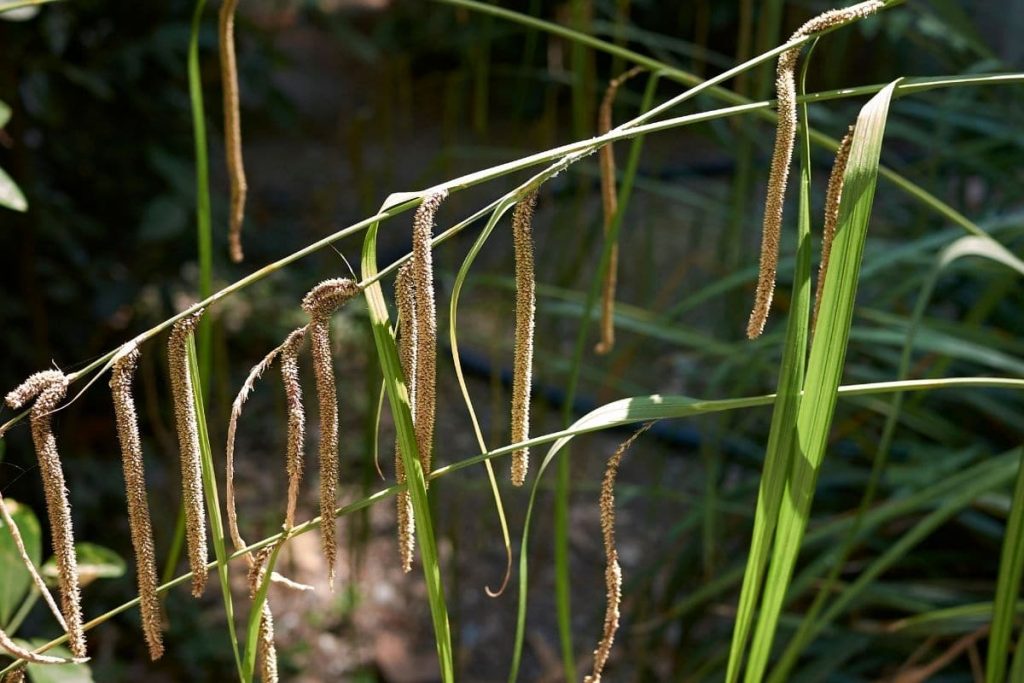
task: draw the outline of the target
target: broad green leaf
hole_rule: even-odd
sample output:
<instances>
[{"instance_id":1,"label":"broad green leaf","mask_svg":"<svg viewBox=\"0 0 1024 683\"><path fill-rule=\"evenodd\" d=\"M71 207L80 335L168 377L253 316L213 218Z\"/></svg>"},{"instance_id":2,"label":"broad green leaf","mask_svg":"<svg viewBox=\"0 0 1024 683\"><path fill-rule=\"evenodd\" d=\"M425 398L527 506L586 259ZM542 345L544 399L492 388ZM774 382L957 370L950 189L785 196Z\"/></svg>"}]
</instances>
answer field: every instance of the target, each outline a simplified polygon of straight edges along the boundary
<instances>
[{"instance_id":1,"label":"broad green leaf","mask_svg":"<svg viewBox=\"0 0 1024 683\"><path fill-rule=\"evenodd\" d=\"M79 584L85 586L98 579L111 578L119 578L125 574L125 561L115 551L99 545L87 542L75 543L77 557ZM55 558L51 557L46 562L41 569L41 575L50 585L57 585L58 575Z\"/></svg>"},{"instance_id":2,"label":"broad green leaf","mask_svg":"<svg viewBox=\"0 0 1024 683\"><path fill-rule=\"evenodd\" d=\"M808 520L829 433L845 359L864 245L876 188L883 135L892 96L898 81L894 81L872 98L862 109L857 122L844 179L844 187L830 265L824 282L822 303L809 358L803 395L797 415L795 448L790 471L782 497L779 519L760 614L751 647L745 678L748 683L757 683L763 679L786 593L790 583Z\"/></svg>"},{"instance_id":3,"label":"broad green leaf","mask_svg":"<svg viewBox=\"0 0 1024 683\"><path fill-rule=\"evenodd\" d=\"M12 537L4 522L0 519L0 598L0 625L6 625L11 619L21 603L30 587L32 579L24 564ZM32 509L7 497L4 501L22 537L27 553L37 568L41 561L41 533L39 521Z\"/></svg>"},{"instance_id":4,"label":"broad green leaf","mask_svg":"<svg viewBox=\"0 0 1024 683\"><path fill-rule=\"evenodd\" d=\"M87 664L73 664L51 665L29 664L26 668L29 680L33 683L95 683L90 668ZM60 657L71 658L71 652L63 646L54 646L48 650L47 654ZM19 641L33 649L41 647L48 642L44 639L33 639L29 641Z\"/></svg>"},{"instance_id":5,"label":"broad green leaf","mask_svg":"<svg viewBox=\"0 0 1024 683\"><path fill-rule=\"evenodd\" d=\"M0 205L19 212L23 212L27 210L28 206L27 200L18 186L4 170L0 167Z\"/></svg>"},{"instance_id":6,"label":"broad green leaf","mask_svg":"<svg viewBox=\"0 0 1024 683\"><path fill-rule=\"evenodd\" d=\"M775 532L787 474L789 470L795 436L794 425L800 402L800 394L805 378L811 304L810 249L810 198L811 170L807 107L803 104L800 119L800 199L797 233L798 250L794 275L793 301L787 324L782 363L779 372L777 397L773 411L763 471L759 487L754 523L729 654L726 678L730 683L738 679L744 652L758 602ZM801 93L803 89L810 55L804 58L804 68L801 74Z\"/></svg>"}]
</instances>

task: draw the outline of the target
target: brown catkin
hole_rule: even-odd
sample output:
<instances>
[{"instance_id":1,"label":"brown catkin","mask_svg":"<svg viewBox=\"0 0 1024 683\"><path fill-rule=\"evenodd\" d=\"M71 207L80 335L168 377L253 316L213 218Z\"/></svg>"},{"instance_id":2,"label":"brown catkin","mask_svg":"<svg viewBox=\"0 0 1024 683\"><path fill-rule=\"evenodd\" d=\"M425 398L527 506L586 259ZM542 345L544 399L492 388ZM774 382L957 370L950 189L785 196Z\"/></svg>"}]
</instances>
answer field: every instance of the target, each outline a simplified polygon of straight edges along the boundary
<instances>
[{"instance_id":1,"label":"brown catkin","mask_svg":"<svg viewBox=\"0 0 1024 683\"><path fill-rule=\"evenodd\" d=\"M830 258L831 249L836 229L844 182L844 177L855 127L851 125L842 140L836 154L827 187L824 215L824 224L822 240L822 253L817 278L811 328L813 330L816 324L823 292L824 282Z\"/></svg>"},{"instance_id":2,"label":"brown catkin","mask_svg":"<svg viewBox=\"0 0 1024 683\"><path fill-rule=\"evenodd\" d=\"M86 644L83 626L79 580L70 505L56 440L52 431L51 414L63 401L68 387L68 378L57 369L34 374L5 398L9 406L16 409L35 397L30 416L31 431L43 483L61 594L62 612L67 625L69 647L74 657L81 658L86 657Z\"/></svg>"},{"instance_id":3,"label":"brown catkin","mask_svg":"<svg viewBox=\"0 0 1024 683\"><path fill-rule=\"evenodd\" d=\"M399 320L399 330L398 347L400 361L407 385L414 424L416 420L415 408L416 360L416 314L415 287L411 270L411 264L405 263L397 272L395 284L395 296ZM401 490L396 497L397 530L399 551L403 572L411 572L415 546L415 538L413 527L415 520L411 497L407 490ZM400 446L396 439L395 457L396 483L401 484L406 483L406 472Z\"/></svg>"},{"instance_id":4,"label":"brown catkin","mask_svg":"<svg viewBox=\"0 0 1024 683\"><path fill-rule=\"evenodd\" d=\"M652 426L653 422L644 425L619 446L607 463L600 496L600 518L607 563L605 575L607 604L602 637L594 653L594 664L592 673L584 678L584 683L600 683L603 670L608 660L616 632L619 626L622 576L615 540L615 513L614 488L619 466L624 455L634 442Z\"/></svg>"},{"instance_id":5,"label":"brown catkin","mask_svg":"<svg viewBox=\"0 0 1024 683\"><path fill-rule=\"evenodd\" d=\"M795 73L801 49L797 46L781 54L778 61L776 82L778 118L775 146L770 169L762 232L762 240L759 273L755 295L755 301L748 323L747 334L750 339L755 339L762 333L770 310L774 292L781 234L784 201L797 126L797 111ZM877 12L885 4L880 0L869 0L850 7L826 12L808 21L791 36L790 41L834 28Z\"/></svg>"},{"instance_id":6,"label":"brown catkin","mask_svg":"<svg viewBox=\"0 0 1024 683\"><path fill-rule=\"evenodd\" d=\"M67 625L49 589L40 575L28 553L24 544L24 540L16 523L1 493L0 496L0 515L10 534L25 568L30 575L33 582L63 631L67 631Z\"/></svg>"},{"instance_id":7,"label":"brown catkin","mask_svg":"<svg viewBox=\"0 0 1024 683\"><path fill-rule=\"evenodd\" d=\"M224 0L219 11L219 35L223 98L223 105L226 163L229 175L230 193L229 253L233 262L241 262L244 257L241 241L241 234L244 215L247 187L242 152L238 79L235 48L234 29L235 13L239 0Z\"/></svg>"},{"instance_id":8,"label":"brown catkin","mask_svg":"<svg viewBox=\"0 0 1024 683\"><path fill-rule=\"evenodd\" d=\"M529 438L529 418L533 360L536 295L536 285L534 267L534 248L532 232L532 218L537 197L536 190L518 201L513 214L513 238L516 288L513 373L511 416L511 443L523 442ZM523 486L529 466L529 449L525 447L513 451L511 463L511 480L514 486Z\"/></svg>"},{"instance_id":9,"label":"brown catkin","mask_svg":"<svg viewBox=\"0 0 1024 683\"><path fill-rule=\"evenodd\" d=\"M436 407L436 363L437 327L431 244L436 212L448 194L445 189L426 196L415 214L412 235L412 248L411 271L415 292L416 347L415 426L418 452L425 480L431 472L433 439Z\"/></svg>"},{"instance_id":10,"label":"brown catkin","mask_svg":"<svg viewBox=\"0 0 1024 683\"><path fill-rule=\"evenodd\" d=\"M143 631L151 659L155 661L163 655L163 650L160 605L157 593L158 582L153 538L145 480L145 475L138 421L133 392L133 381L140 354L133 344L127 352L120 354L113 364L110 382L118 436L120 443L130 529L136 564L136 571Z\"/></svg>"},{"instance_id":11,"label":"brown catkin","mask_svg":"<svg viewBox=\"0 0 1024 683\"><path fill-rule=\"evenodd\" d=\"M23 683L25 679L25 672L24 668L18 668L8 673L3 679L3 683Z\"/></svg>"},{"instance_id":12,"label":"brown catkin","mask_svg":"<svg viewBox=\"0 0 1024 683\"><path fill-rule=\"evenodd\" d=\"M614 345L614 306L617 284L619 250L617 238L611 248L602 290L602 300L600 330L600 339L595 348L595 352L601 355L609 353ZM608 240L618 209L618 201L616 185L616 165L613 144L606 144L599 151L604 236ZM604 135L612 129L613 107L617 93L622 84L644 71L645 67L638 66L629 70L610 81L599 108L598 119L598 135Z\"/></svg>"},{"instance_id":13,"label":"brown catkin","mask_svg":"<svg viewBox=\"0 0 1024 683\"><path fill-rule=\"evenodd\" d=\"M360 291L357 283L351 280L338 278L321 282L303 297L302 308L312 317L309 327L312 359L319 405L320 441L319 453L320 463L320 504L322 545L328 568L328 582L333 591L336 557L336 529L334 521L339 473L338 408L337 391L333 367L329 331L331 314Z\"/></svg>"},{"instance_id":14,"label":"brown catkin","mask_svg":"<svg viewBox=\"0 0 1024 683\"><path fill-rule=\"evenodd\" d=\"M258 636L257 657L263 683L277 683L278 679L277 654L274 639L274 627L273 616L267 596L262 605ZM255 552L253 560L250 565L248 576L251 600L255 600L260 587L266 576L267 564L275 546L271 545L263 548Z\"/></svg>"},{"instance_id":15,"label":"brown catkin","mask_svg":"<svg viewBox=\"0 0 1024 683\"><path fill-rule=\"evenodd\" d=\"M292 332L286 340L282 349L280 371L285 392L288 419L287 429L286 470L288 478L288 486L286 512L284 528L289 531L293 526L299 491L304 465L305 415L302 399L302 392L299 374L298 355L305 337L306 328L301 328Z\"/></svg>"},{"instance_id":16,"label":"brown catkin","mask_svg":"<svg viewBox=\"0 0 1024 683\"><path fill-rule=\"evenodd\" d=\"M194 399L194 380L188 359L188 344L204 311L200 310L176 322L169 336L168 349L169 372L179 444L182 478L182 491L189 565L192 572L192 595L198 598L203 593L207 578L207 557L206 520L204 504L197 414Z\"/></svg>"}]
</instances>

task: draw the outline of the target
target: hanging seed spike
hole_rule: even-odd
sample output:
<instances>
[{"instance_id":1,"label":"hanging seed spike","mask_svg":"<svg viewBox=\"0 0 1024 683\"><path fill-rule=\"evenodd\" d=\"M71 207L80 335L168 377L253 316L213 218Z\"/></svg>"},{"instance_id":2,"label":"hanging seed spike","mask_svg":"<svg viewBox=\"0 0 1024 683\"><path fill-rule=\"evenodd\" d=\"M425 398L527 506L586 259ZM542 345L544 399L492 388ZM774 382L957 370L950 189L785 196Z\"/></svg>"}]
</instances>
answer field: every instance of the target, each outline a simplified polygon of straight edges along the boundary
<instances>
[{"instance_id":1,"label":"hanging seed spike","mask_svg":"<svg viewBox=\"0 0 1024 683\"><path fill-rule=\"evenodd\" d=\"M433 438L436 407L436 362L437 326L434 293L431 242L436 212L448 194L445 189L426 196L415 214L412 233L412 277L415 286L416 302L416 350L415 427L419 456L425 481L429 487L428 477L431 471Z\"/></svg>"},{"instance_id":2,"label":"hanging seed spike","mask_svg":"<svg viewBox=\"0 0 1024 683\"><path fill-rule=\"evenodd\" d=\"M277 658L274 636L273 614L270 608L269 597L264 600L261 612L261 621L259 627L259 635L257 655L261 674L261 678L264 683L276 683L278 679ZM249 566L248 579L251 600L255 600L260 586L266 575L267 564L275 546L270 545L252 553L252 561Z\"/></svg>"},{"instance_id":3,"label":"hanging seed spike","mask_svg":"<svg viewBox=\"0 0 1024 683\"><path fill-rule=\"evenodd\" d=\"M278 663L275 642L273 615L267 600L263 606L259 631L259 649L258 654L261 676L263 683L277 683L279 679L278 670Z\"/></svg>"},{"instance_id":4,"label":"hanging seed spike","mask_svg":"<svg viewBox=\"0 0 1024 683\"><path fill-rule=\"evenodd\" d=\"M759 272L755 295L755 303L748 322L747 335L749 339L756 339L763 331L771 306L776 280L784 202L797 125L795 71L800 50L794 49L781 54L779 58L776 81L778 120L774 150L771 163L762 229L762 239Z\"/></svg>"},{"instance_id":5,"label":"hanging seed spike","mask_svg":"<svg viewBox=\"0 0 1024 683\"><path fill-rule=\"evenodd\" d=\"M614 305L617 281L619 249L617 240L612 246L602 289L602 315L600 325L600 340L595 347L595 352L601 355L609 353L614 345ZM604 234L607 238L618 209L616 182L616 165L613 145L609 144L602 147L599 151ZM618 76L609 83L599 108L598 121L598 135L604 135L612 129L613 106L618 91L622 84L647 69L639 65Z\"/></svg>"},{"instance_id":6,"label":"hanging seed spike","mask_svg":"<svg viewBox=\"0 0 1024 683\"><path fill-rule=\"evenodd\" d=\"M194 382L188 361L187 350L188 341L198 324L203 310L180 319L173 327L169 337L168 348L169 371L179 443L182 475L182 489L189 563L192 573L192 593L196 598L202 595L207 581L207 558L206 521L204 505L197 415L193 396Z\"/></svg>"},{"instance_id":7,"label":"hanging seed spike","mask_svg":"<svg viewBox=\"0 0 1024 683\"><path fill-rule=\"evenodd\" d=\"M416 296L411 264L407 263L400 267L396 275L395 288L395 296L399 320L399 329L398 348L400 361L407 385L414 424L416 420L415 409L416 405L415 392L417 366L416 319ZM398 545L403 571L407 573L412 570L415 545L415 537L413 527L415 518L410 493L406 490L401 490L396 497L396 506ZM395 457L396 482L403 485L406 481L406 473L400 446L396 439Z\"/></svg>"},{"instance_id":8,"label":"hanging seed spike","mask_svg":"<svg viewBox=\"0 0 1024 683\"><path fill-rule=\"evenodd\" d=\"M310 324L312 358L318 398L320 422L320 444L319 448L321 533L323 549L328 567L328 582L333 589L335 570L336 548L336 532L333 513L336 504L337 482L339 477L338 448L338 411L337 392L330 347L328 319L314 319Z\"/></svg>"},{"instance_id":9,"label":"hanging seed spike","mask_svg":"<svg viewBox=\"0 0 1024 683\"><path fill-rule=\"evenodd\" d=\"M25 672L24 668L18 668L8 673L3 679L3 683L23 683L25 679Z\"/></svg>"},{"instance_id":10,"label":"hanging seed spike","mask_svg":"<svg viewBox=\"0 0 1024 683\"><path fill-rule=\"evenodd\" d=\"M830 258L831 249L835 234L844 182L844 177L855 127L851 125L842 140L836 154L827 187L824 215L824 223L822 241L822 251L816 284L814 305L811 326L811 330L815 328L819 312L823 291L824 282Z\"/></svg>"},{"instance_id":11,"label":"hanging seed spike","mask_svg":"<svg viewBox=\"0 0 1024 683\"><path fill-rule=\"evenodd\" d=\"M759 272L754 304L747 327L748 338L755 339L763 332L773 298L778 261L784 201L797 126L797 115L795 73L801 49L797 46L779 55L776 80L778 119L775 147L770 170L762 231L762 242ZM791 36L791 40L834 28L877 12L885 6L883 0L869 0L847 8L827 11L806 22Z\"/></svg>"},{"instance_id":12,"label":"hanging seed spike","mask_svg":"<svg viewBox=\"0 0 1024 683\"><path fill-rule=\"evenodd\" d=\"M232 261L238 263L244 259L241 237L247 191L247 184L243 162L240 120L239 91L234 34L235 12L239 0L224 0L219 11L219 41L222 84L226 164L229 176L230 190L229 250Z\"/></svg>"},{"instance_id":13,"label":"hanging seed spike","mask_svg":"<svg viewBox=\"0 0 1024 683\"><path fill-rule=\"evenodd\" d=\"M529 419L533 361L536 296L536 284L534 266L534 249L532 231L532 219L537 197L535 190L518 202L514 210L512 218L516 289L513 380L511 415L511 443L526 441L529 437ZM514 486L523 486L529 466L529 448L520 448L512 453L511 470L511 480Z\"/></svg>"},{"instance_id":14,"label":"hanging seed spike","mask_svg":"<svg viewBox=\"0 0 1024 683\"><path fill-rule=\"evenodd\" d=\"M33 582L63 631L67 631L67 626L63 616L52 595L29 556L19 529L1 493L0 494L0 516L9 531L26 571L30 574Z\"/></svg>"},{"instance_id":15,"label":"hanging seed spike","mask_svg":"<svg viewBox=\"0 0 1024 683\"><path fill-rule=\"evenodd\" d=\"M20 386L7 395L7 402L13 408L19 408L35 396L35 401L30 413L30 426L42 478L60 587L62 612L66 622L70 649L75 657L82 658L86 656L86 645L82 620L80 590L70 506L58 448L52 429L51 413L59 406L65 397L68 386L67 377L57 369L33 374Z\"/></svg>"},{"instance_id":16,"label":"hanging seed spike","mask_svg":"<svg viewBox=\"0 0 1024 683\"><path fill-rule=\"evenodd\" d=\"M113 365L110 381L118 436L120 444L132 543L135 556L142 625L151 660L158 660L164 653L161 624L160 603L157 594L158 584L154 546L137 414L133 393L133 381L140 354L134 345L127 353L120 355Z\"/></svg>"},{"instance_id":17,"label":"hanging seed spike","mask_svg":"<svg viewBox=\"0 0 1024 683\"><path fill-rule=\"evenodd\" d=\"M307 293L302 302L302 307L312 318L309 326L311 350L320 412L320 510L322 519L321 530L322 545L328 568L328 582L333 591L336 559L336 529L334 521L339 473L338 436L338 409L337 392L329 336L330 316L340 306L360 292L358 284L349 279L338 278L322 282Z\"/></svg>"},{"instance_id":18,"label":"hanging seed spike","mask_svg":"<svg viewBox=\"0 0 1024 683\"><path fill-rule=\"evenodd\" d=\"M306 328L304 327L292 332L286 340L282 348L280 371L285 392L288 418L287 431L286 470L288 478L288 486L286 515L284 529L289 530L293 527L298 495L304 466L305 416L299 372L298 355L305 337Z\"/></svg>"},{"instance_id":19,"label":"hanging seed spike","mask_svg":"<svg viewBox=\"0 0 1024 683\"><path fill-rule=\"evenodd\" d=\"M624 455L637 439L653 426L653 422L644 425L619 446L607 463L600 496L600 516L603 540L607 561L605 576L607 604L602 637L594 653L594 665L592 673L584 678L584 683L600 683L604 667L607 663L619 624L620 614L622 574L615 542L615 511L614 488L619 466Z\"/></svg>"}]
</instances>

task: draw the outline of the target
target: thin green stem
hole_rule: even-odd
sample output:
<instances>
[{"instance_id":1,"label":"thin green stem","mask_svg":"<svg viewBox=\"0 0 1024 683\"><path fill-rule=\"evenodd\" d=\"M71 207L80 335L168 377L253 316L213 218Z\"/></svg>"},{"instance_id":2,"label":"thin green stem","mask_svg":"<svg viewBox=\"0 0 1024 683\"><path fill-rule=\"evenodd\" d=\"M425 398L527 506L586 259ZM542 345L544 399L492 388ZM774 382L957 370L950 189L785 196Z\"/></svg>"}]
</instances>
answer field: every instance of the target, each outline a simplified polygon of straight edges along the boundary
<instances>
[{"instance_id":1,"label":"thin green stem","mask_svg":"<svg viewBox=\"0 0 1024 683\"><path fill-rule=\"evenodd\" d=\"M199 36L205 0L197 0L192 19L187 61L188 79L195 149L196 177L196 204L197 244L199 268L199 298L206 300L212 293L212 237L209 182L209 163L199 56ZM205 315L199 324L197 343L200 381L208 385L211 362L212 317Z\"/></svg>"},{"instance_id":2,"label":"thin green stem","mask_svg":"<svg viewBox=\"0 0 1024 683\"><path fill-rule=\"evenodd\" d=\"M217 568L225 609L225 614L237 669L242 683L249 683L244 674L235 625L233 603L228 564L229 557L226 548L224 530L219 503L218 489L207 425L202 388L198 375L199 370L198 359L193 338L190 334L188 345L188 361L195 380L193 396L198 425L204 496L212 535Z\"/></svg>"}]
</instances>

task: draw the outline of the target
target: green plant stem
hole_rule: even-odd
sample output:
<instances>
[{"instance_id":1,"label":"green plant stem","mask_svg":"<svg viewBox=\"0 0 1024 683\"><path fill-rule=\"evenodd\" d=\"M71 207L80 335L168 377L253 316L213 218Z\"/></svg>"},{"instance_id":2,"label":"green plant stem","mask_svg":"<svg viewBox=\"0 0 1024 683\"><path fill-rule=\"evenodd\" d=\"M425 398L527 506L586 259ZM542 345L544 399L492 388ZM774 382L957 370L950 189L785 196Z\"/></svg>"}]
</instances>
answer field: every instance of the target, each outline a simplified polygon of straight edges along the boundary
<instances>
[{"instance_id":1,"label":"green plant stem","mask_svg":"<svg viewBox=\"0 0 1024 683\"><path fill-rule=\"evenodd\" d=\"M39 589L33 583L28 594L22 602L18 610L12 617L9 623L5 625L3 629L6 633L11 634L15 633L29 613L37 601L40 596Z\"/></svg>"},{"instance_id":2,"label":"green plant stem","mask_svg":"<svg viewBox=\"0 0 1024 683\"><path fill-rule=\"evenodd\" d=\"M716 400L704 400L675 396L655 396L647 398L661 408L655 413L632 414L621 407L636 399L620 399L590 412L589 417L611 411L620 418L600 423L585 423L573 428L556 431L460 460L434 470L428 479L432 481L491 459L508 455L521 448L539 446L581 434L591 433L656 419L666 419L772 405L776 398L775 394ZM848 385L838 388L840 397L864 396L897 392L942 390L973 388L1002 388L1024 392L1024 379L983 377L955 377L940 379L915 380ZM222 565L285 539L311 532L319 528L322 518L318 516L295 526L290 532L279 532L208 564L207 569L218 569ZM334 517L341 517L366 508L395 495L406 487L393 485L364 498L335 509ZM141 599L136 597L84 623L87 631L138 605ZM193 573L188 572L158 586L157 592L162 594L189 581ZM68 641L66 634L37 648L33 652L41 653ZM735 576L725 575L714 586L727 585L738 577L738 571ZM21 665L21 660L16 660L0 671L5 674ZM808 538L820 536L826 529L822 528L810 533ZM846 519L836 522L845 529ZM705 593L710 589L706 587L701 590Z\"/></svg>"},{"instance_id":3,"label":"green plant stem","mask_svg":"<svg viewBox=\"0 0 1024 683\"><path fill-rule=\"evenodd\" d=\"M193 335L190 335L187 348L190 367L195 380L193 395L198 425L204 497L210 522L210 530L213 542L217 570L225 608L225 614L237 669L242 683L249 683L244 674L235 626L228 562L229 557L226 548L224 530L219 504L218 489L209 436L203 397L203 392L198 375L199 368Z\"/></svg>"},{"instance_id":4,"label":"green plant stem","mask_svg":"<svg viewBox=\"0 0 1024 683\"><path fill-rule=\"evenodd\" d=\"M212 236L210 204L208 151L199 56L199 34L201 27L202 15L206 0L197 0L193 14L188 51L188 80L195 148L197 245L199 268L199 298L205 300L212 294ZM197 339L197 351L199 362L199 376L204 385L208 384L211 362L212 318L205 315L199 324Z\"/></svg>"},{"instance_id":5,"label":"green plant stem","mask_svg":"<svg viewBox=\"0 0 1024 683\"><path fill-rule=\"evenodd\" d=\"M419 457L408 392L403 376L387 307L380 284L375 280L363 290L368 306L377 353L386 385L406 474L406 486L412 500L417 537L432 618L442 680L446 683L454 681L454 659L448 615L425 478ZM377 274L376 238L379 226L373 223L365 235L362 258L362 272L365 279L374 278ZM386 200L383 208L403 202L404 198L393 195Z\"/></svg>"}]
</instances>

